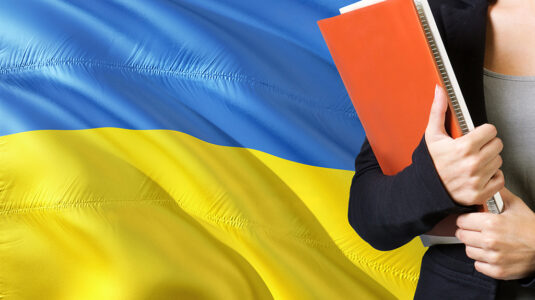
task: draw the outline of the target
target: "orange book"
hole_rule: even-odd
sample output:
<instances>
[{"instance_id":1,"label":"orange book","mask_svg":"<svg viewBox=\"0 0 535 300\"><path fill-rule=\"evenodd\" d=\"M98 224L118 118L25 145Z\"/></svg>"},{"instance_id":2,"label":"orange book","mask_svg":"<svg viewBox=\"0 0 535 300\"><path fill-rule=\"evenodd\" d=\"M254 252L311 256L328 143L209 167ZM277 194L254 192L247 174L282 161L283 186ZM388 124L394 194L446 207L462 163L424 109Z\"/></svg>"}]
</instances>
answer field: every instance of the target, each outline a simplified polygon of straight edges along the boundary
<instances>
[{"instance_id":1,"label":"orange book","mask_svg":"<svg viewBox=\"0 0 535 300\"><path fill-rule=\"evenodd\" d=\"M372 149L384 174L392 176L411 164L412 154L425 132L434 95L434 88L437 83L446 89L449 100L449 107L446 118L446 128L449 134L455 138L467 133L474 127L430 9L426 0L363 0L340 10L343 14L317 22L360 120ZM453 235L451 219L442 221L430 234L449 236L446 240L421 238L426 245L437 243L454 243L459 242ZM491 211L499 213L503 205L498 194L486 204Z\"/></svg>"}]
</instances>

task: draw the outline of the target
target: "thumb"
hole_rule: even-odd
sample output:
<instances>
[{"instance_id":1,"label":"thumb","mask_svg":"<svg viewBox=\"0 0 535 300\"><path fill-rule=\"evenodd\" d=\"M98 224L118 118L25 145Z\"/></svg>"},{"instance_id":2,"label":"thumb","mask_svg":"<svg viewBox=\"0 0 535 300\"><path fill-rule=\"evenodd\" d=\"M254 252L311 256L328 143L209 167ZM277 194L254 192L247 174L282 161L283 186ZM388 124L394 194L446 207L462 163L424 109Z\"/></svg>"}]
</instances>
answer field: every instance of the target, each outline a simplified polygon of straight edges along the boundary
<instances>
[{"instance_id":1,"label":"thumb","mask_svg":"<svg viewBox=\"0 0 535 300\"><path fill-rule=\"evenodd\" d=\"M441 139L445 136L449 137L446 131L445 126L445 115L448 107L448 103L446 95L442 87L437 84L435 87L435 94L430 113L427 127L426 132L432 139L436 140Z\"/></svg>"}]
</instances>

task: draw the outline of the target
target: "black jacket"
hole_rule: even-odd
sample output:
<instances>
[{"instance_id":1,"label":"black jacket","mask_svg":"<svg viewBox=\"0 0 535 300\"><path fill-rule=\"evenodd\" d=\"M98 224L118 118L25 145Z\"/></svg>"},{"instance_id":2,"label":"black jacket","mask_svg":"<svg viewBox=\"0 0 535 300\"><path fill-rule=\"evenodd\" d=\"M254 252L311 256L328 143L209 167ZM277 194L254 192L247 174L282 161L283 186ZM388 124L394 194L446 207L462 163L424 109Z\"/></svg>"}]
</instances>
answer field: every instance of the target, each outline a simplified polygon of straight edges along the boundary
<instances>
[{"instance_id":1,"label":"black jacket","mask_svg":"<svg viewBox=\"0 0 535 300\"><path fill-rule=\"evenodd\" d=\"M424 135L414 152L411 165L394 176L384 176L367 140L365 140L355 162L356 171L351 185L348 215L349 222L361 237L376 249L383 250L390 250L401 246L418 236L428 231L443 218L449 214L475 211L475 208L457 205L445 189L437 173L427 148ZM487 0L429 0L430 6L475 127L487 122L483 85L483 69L487 12L488 5ZM466 256L464 244L456 245L440 245L430 247L424 256L415 298L430 299L444 298L453 299L493 299L499 282L474 270L474 261ZM526 278L519 281L522 285L535 288L535 280Z\"/></svg>"}]
</instances>

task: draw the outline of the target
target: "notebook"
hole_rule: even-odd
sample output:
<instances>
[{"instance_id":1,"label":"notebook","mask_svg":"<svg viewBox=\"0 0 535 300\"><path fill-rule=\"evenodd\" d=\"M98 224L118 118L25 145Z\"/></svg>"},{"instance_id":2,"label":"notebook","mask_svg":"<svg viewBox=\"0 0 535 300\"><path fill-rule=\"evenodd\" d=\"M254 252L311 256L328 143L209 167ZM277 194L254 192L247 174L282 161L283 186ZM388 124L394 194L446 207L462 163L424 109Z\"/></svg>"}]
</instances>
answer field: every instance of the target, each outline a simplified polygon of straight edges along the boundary
<instances>
[{"instance_id":1,"label":"notebook","mask_svg":"<svg viewBox=\"0 0 535 300\"><path fill-rule=\"evenodd\" d=\"M449 100L449 106L446 118L446 129L452 137L457 138L474 129L473 124L429 6L427 0L363 0L340 9L341 15L318 21L319 27L365 131L371 147L384 174L394 175L412 163L412 154L424 134L434 96L435 83L446 89ZM425 246L441 243L461 243L454 235L456 227L452 216L442 221L431 231L420 237ZM504 207L501 197L498 193L488 200L484 209L499 214Z\"/></svg>"}]
</instances>

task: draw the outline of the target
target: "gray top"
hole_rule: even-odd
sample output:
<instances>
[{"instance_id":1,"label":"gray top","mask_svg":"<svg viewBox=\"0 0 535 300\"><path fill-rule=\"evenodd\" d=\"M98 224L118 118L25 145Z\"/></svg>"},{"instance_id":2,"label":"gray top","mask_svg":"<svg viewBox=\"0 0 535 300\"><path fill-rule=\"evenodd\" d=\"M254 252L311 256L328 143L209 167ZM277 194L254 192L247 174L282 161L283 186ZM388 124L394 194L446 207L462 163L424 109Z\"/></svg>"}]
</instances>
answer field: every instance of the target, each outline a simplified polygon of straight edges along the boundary
<instances>
[{"instance_id":1,"label":"gray top","mask_svg":"<svg viewBox=\"0 0 535 300\"><path fill-rule=\"evenodd\" d=\"M505 177L505 184L508 189L522 199L531 209L535 211L535 150L535 103L535 76L516 76L501 74L484 69L484 95L488 121L496 126L499 138L503 141L504 147L501 155L503 159L502 171ZM516 281L502 283L496 299L535 299L535 289L525 288L520 287Z\"/></svg>"},{"instance_id":2,"label":"gray top","mask_svg":"<svg viewBox=\"0 0 535 300\"><path fill-rule=\"evenodd\" d=\"M484 91L488 122L496 126L499 138L503 141L504 147L501 155L503 159L502 171L504 172L506 187L512 192L521 198L531 209L535 211L535 151L535 96L535 76L516 76L500 74L484 69Z\"/></svg>"}]
</instances>

